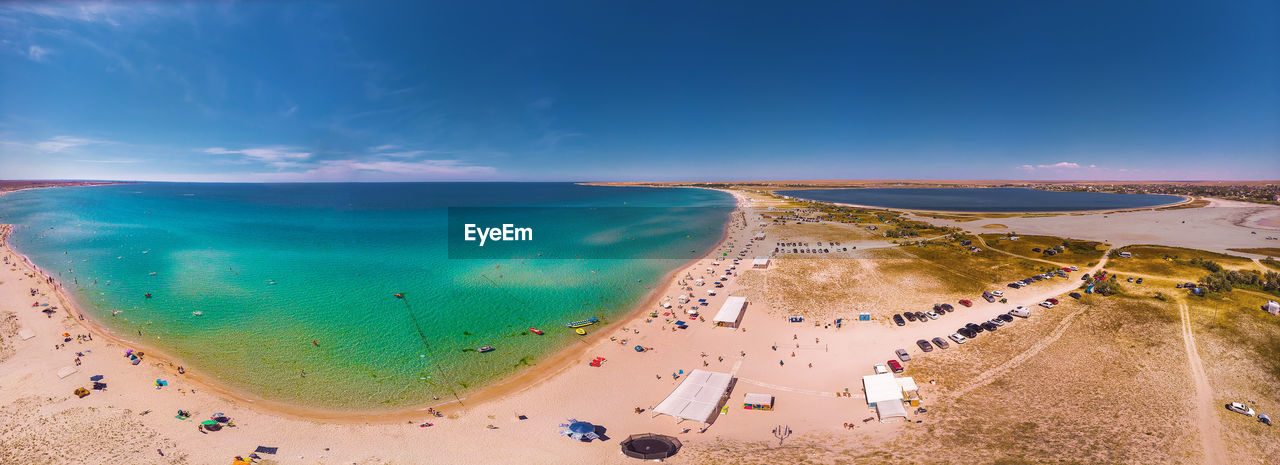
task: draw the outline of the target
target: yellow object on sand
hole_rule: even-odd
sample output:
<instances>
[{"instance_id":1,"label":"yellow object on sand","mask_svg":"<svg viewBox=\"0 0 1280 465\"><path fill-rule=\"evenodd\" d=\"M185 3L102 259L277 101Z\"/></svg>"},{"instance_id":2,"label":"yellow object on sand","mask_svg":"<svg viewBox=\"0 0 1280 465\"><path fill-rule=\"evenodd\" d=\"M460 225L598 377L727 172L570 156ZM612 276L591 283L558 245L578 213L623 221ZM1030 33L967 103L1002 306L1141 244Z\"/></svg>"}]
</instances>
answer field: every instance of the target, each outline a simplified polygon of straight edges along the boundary
<instances>
[{"instance_id":1,"label":"yellow object on sand","mask_svg":"<svg viewBox=\"0 0 1280 465\"><path fill-rule=\"evenodd\" d=\"M578 328L574 331L579 335L586 335L586 331L585 330L581 328Z\"/></svg>"}]
</instances>

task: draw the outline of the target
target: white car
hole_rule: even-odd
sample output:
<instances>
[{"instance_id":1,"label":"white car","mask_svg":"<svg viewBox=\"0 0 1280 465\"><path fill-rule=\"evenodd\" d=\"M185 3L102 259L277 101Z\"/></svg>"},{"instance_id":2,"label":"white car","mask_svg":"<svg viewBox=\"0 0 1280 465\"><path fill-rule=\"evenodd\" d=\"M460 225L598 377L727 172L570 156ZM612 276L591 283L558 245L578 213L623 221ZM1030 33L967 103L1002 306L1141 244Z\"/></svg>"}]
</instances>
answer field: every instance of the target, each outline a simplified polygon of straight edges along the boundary
<instances>
[{"instance_id":1,"label":"white car","mask_svg":"<svg viewBox=\"0 0 1280 465\"><path fill-rule=\"evenodd\" d=\"M1068 268L1072 271L1078 271L1078 267L1076 266L1071 266Z\"/></svg>"},{"instance_id":2,"label":"white car","mask_svg":"<svg viewBox=\"0 0 1280 465\"><path fill-rule=\"evenodd\" d=\"M991 323L996 325L997 326L1002 326L1006 323L1004 321L998 318L994 318L988 321L992 322Z\"/></svg>"},{"instance_id":3,"label":"white car","mask_svg":"<svg viewBox=\"0 0 1280 465\"><path fill-rule=\"evenodd\" d=\"M925 311L925 315L932 320L937 320L938 316L935 312L931 311L927 311L926 313Z\"/></svg>"},{"instance_id":4,"label":"white car","mask_svg":"<svg viewBox=\"0 0 1280 465\"><path fill-rule=\"evenodd\" d=\"M967 342L967 338L957 333L953 333L949 335L949 338L958 344L963 344Z\"/></svg>"},{"instance_id":5,"label":"white car","mask_svg":"<svg viewBox=\"0 0 1280 465\"><path fill-rule=\"evenodd\" d=\"M877 374L881 374L888 373L889 371L886 365L882 363L878 363L874 365L874 372Z\"/></svg>"},{"instance_id":6,"label":"white car","mask_svg":"<svg viewBox=\"0 0 1280 465\"><path fill-rule=\"evenodd\" d=\"M1002 291L996 290L997 291L992 291L989 293L993 296L998 297L1003 297L1004 295Z\"/></svg>"},{"instance_id":7,"label":"white car","mask_svg":"<svg viewBox=\"0 0 1280 465\"><path fill-rule=\"evenodd\" d=\"M1229 404L1226 404L1226 408L1231 411L1245 415L1251 417L1255 416L1255 411L1251 408L1241 403L1234 402Z\"/></svg>"},{"instance_id":8,"label":"white car","mask_svg":"<svg viewBox=\"0 0 1280 465\"><path fill-rule=\"evenodd\" d=\"M1050 302L1046 301L1039 303L1039 305L1047 309L1050 309L1054 307L1054 306L1055 305Z\"/></svg>"}]
</instances>

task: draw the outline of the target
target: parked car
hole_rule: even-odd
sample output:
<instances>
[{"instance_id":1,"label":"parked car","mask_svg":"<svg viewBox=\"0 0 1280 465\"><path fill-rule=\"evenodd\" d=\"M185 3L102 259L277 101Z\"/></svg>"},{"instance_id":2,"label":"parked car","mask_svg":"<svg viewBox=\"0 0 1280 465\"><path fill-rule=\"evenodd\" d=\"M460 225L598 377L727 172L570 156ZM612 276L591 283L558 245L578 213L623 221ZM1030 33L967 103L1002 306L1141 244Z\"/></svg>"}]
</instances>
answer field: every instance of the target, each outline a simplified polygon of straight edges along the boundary
<instances>
[{"instance_id":1,"label":"parked car","mask_svg":"<svg viewBox=\"0 0 1280 465\"><path fill-rule=\"evenodd\" d=\"M1012 282L1014 283L1009 283L1007 286L1011 288L1017 289L1021 287L1021 284L1018 282Z\"/></svg>"},{"instance_id":2,"label":"parked car","mask_svg":"<svg viewBox=\"0 0 1280 465\"><path fill-rule=\"evenodd\" d=\"M882 374L890 372L885 364L874 364L874 370L875 374ZM893 362L892 360L889 362Z\"/></svg>"},{"instance_id":3,"label":"parked car","mask_svg":"<svg viewBox=\"0 0 1280 465\"><path fill-rule=\"evenodd\" d=\"M949 337L950 339L958 344L963 344L967 342L968 338L958 333L952 333Z\"/></svg>"},{"instance_id":4,"label":"parked car","mask_svg":"<svg viewBox=\"0 0 1280 465\"><path fill-rule=\"evenodd\" d=\"M996 319L1006 322L1012 322L1014 319L1011 315L1007 314L999 314L1001 315L997 315Z\"/></svg>"},{"instance_id":5,"label":"parked car","mask_svg":"<svg viewBox=\"0 0 1280 465\"><path fill-rule=\"evenodd\" d=\"M968 323L964 327L975 333L980 333L984 331L984 329L981 325L973 323Z\"/></svg>"},{"instance_id":6,"label":"parked car","mask_svg":"<svg viewBox=\"0 0 1280 465\"><path fill-rule=\"evenodd\" d=\"M984 293L982 298L990 303L994 303L996 299L996 298L993 294L989 293Z\"/></svg>"},{"instance_id":7,"label":"parked car","mask_svg":"<svg viewBox=\"0 0 1280 465\"><path fill-rule=\"evenodd\" d=\"M916 342L917 346L921 348L922 351L927 352L932 352L933 348L929 341L922 339L917 341Z\"/></svg>"},{"instance_id":8,"label":"parked car","mask_svg":"<svg viewBox=\"0 0 1280 465\"><path fill-rule=\"evenodd\" d=\"M893 320L897 326L904 326L905 322L903 316L899 314L895 314L893 317Z\"/></svg>"},{"instance_id":9,"label":"parked car","mask_svg":"<svg viewBox=\"0 0 1280 465\"><path fill-rule=\"evenodd\" d=\"M1030 315L1030 310L1025 307L1019 306L1009 312L1008 311L1008 315L1017 316L1023 318L1028 318Z\"/></svg>"},{"instance_id":10,"label":"parked car","mask_svg":"<svg viewBox=\"0 0 1280 465\"><path fill-rule=\"evenodd\" d=\"M1080 293L1074 292L1072 292L1068 295L1071 297L1078 300L1082 297Z\"/></svg>"},{"instance_id":11,"label":"parked car","mask_svg":"<svg viewBox=\"0 0 1280 465\"><path fill-rule=\"evenodd\" d=\"M1078 271L1078 267L1076 266L1071 266L1069 267L1070 271Z\"/></svg>"},{"instance_id":12,"label":"parked car","mask_svg":"<svg viewBox=\"0 0 1280 465\"><path fill-rule=\"evenodd\" d=\"M987 321L997 326L1002 326L1006 323L1004 321L998 318L991 318L993 319Z\"/></svg>"},{"instance_id":13,"label":"parked car","mask_svg":"<svg viewBox=\"0 0 1280 465\"><path fill-rule=\"evenodd\" d=\"M936 303L932 305L932 310L936 311L940 309L941 308L941 304Z\"/></svg>"},{"instance_id":14,"label":"parked car","mask_svg":"<svg viewBox=\"0 0 1280 465\"><path fill-rule=\"evenodd\" d=\"M1142 284L1143 282L1143 278L1139 277L1136 281L1136 284Z\"/></svg>"},{"instance_id":15,"label":"parked car","mask_svg":"<svg viewBox=\"0 0 1280 465\"><path fill-rule=\"evenodd\" d=\"M895 352L899 359L904 362L909 361L910 357L906 350L902 349L897 349Z\"/></svg>"},{"instance_id":16,"label":"parked car","mask_svg":"<svg viewBox=\"0 0 1280 465\"><path fill-rule=\"evenodd\" d=\"M888 360L887 362L890 369L895 373L902 373L903 369L902 365L896 360Z\"/></svg>"},{"instance_id":17,"label":"parked car","mask_svg":"<svg viewBox=\"0 0 1280 465\"><path fill-rule=\"evenodd\" d=\"M961 299L958 303L966 307L970 307L972 306L972 302L971 301L966 299Z\"/></svg>"},{"instance_id":18,"label":"parked car","mask_svg":"<svg viewBox=\"0 0 1280 465\"><path fill-rule=\"evenodd\" d=\"M925 312L925 316L932 320L936 320L938 318L938 314L932 311L927 311L929 312Z\"/></svg>"},{"instance_id":19,"label":"parked car","mask_svg":"<svg viewBox=\"0 0 1280 465\"><path fill-rule=\"evenodd\" d=\"M918 320L923 322L928 320L927 316L922 312L915 312L915 315L917 319Z\"/></svg>"},{"instance_id":20,"label":"parked car","mask_svg":"<svg viewBox=\"0 0 1280 465\"><path fill-rule=\"evenodd\" d=\"M1235 402L1226 404L1226 408L1231 411L1245 415L1250 417L1254 417L1255 413L1253 409L1241 403Z\"/></svg>"},{"instance_id":21,"label":"parked car","mask_svg":"<svg viewBox=\"0 0 1280 465\"><path fill-rule=\"evenodd\" d=\"M1047 309L1051 309L1054 305L1048 301L1044 301L1039 304L1041 306Z\"/></svg>"},{"instance_id":22,"label":"parked car","mask_svg":"<svg viewBox=\"0 0 1280 465\"><path fill-rule=\"evenodd\" d=\"M952 311L954 310L954 306L945 303L941 305L941 309L947 311Z\"/></svg>"},{"instance_id":23,"label":"parked car","mask_svg":"<svg viewBox=\"0 0 1280 465\"><path fill-rule=\"evenodd\" d=\"M908 321L912 321L912 322L916 321L916 316L914 312L906 312L903 314Z\"/></svg>"},{"instance_id":24,"label":"parked car","mask_svg":"<svg viewBox=\"0 0 1280 465\"><path fill-rule=\"evenodd\" d=\"M968 328L962 327L957 330L957 333L967 338L974 338L978 335L976 332Z\"/></svg>"},{"instance_id":25,"label":"parked car","mask_svg":"<svg viewBox=\"0 0 1280 465\"><path fill-rule=\"evenodd\" d=\"M997 291L991 291L990 294L996 297L1003 297L1004 295L1002 291L996 290Z\"/></svg>"},{"instance_id":26,"label":"parked car","mask_svg":"<svg viewBox=\"0 0 1280 465\"><path fill-rule=\"evenodd\" d=\"M1058 305L1059 304L1059 300L1055 298L1050 298L1046 300L1046 301L1054 305Z\"/></svg>"},{"instance_id":27,"label":"parked car","mask_svg":"<svg viewBox=\"0 0 1280 465\"><path fill-rule=\"evenodd\" d=\"M994 331L998 329L998 326L988 321L989 322L984 322L980 325L982 329L986 330L987 331Z\"/></svg>"},{"instance_id":28,"label":"parked car","mask_svg":"<svg viewBox=\"0 0 1280 465\"><path fill-rule=\"evenodd\" d=\"M945 340L940 337L933 337L932 341L934 345L941 349L945 349L949 348L949 344Z\"/></svg>"}]
</instances>

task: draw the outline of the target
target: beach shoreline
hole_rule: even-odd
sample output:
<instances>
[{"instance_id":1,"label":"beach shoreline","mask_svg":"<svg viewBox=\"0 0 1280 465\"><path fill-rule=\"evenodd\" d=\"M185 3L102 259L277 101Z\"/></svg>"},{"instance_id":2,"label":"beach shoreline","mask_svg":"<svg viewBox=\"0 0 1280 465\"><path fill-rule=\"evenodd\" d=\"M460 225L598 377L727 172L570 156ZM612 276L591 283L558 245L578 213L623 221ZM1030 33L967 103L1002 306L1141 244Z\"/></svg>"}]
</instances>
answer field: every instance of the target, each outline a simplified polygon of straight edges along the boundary
<instances>
[{"instance_id":1,"label":"beach shoreline","mask_svg":"<svg viewBox=\"0 0 1280 465\"><path fill-rule=\"evenodd\" d=\"M161 365L172 376L177 376L230 401L239 402L262 413L302 420L324 421L330 423L398 423L419 418L429 410L455 407L464 410L480 407L486 403L536 387L568 369L619 325L631 323L658 304L665 291L679 280L678 271L698 261L709 258L729 240L733 216L741 212L743 201L740 195L725 189L714 189L734 197L735 205L721 230L721 236L704 255L681 262L668 271L671 275L652 288L639 303L610 322L540 361L462 395L459 399L405 406L388 410L370 411L366 409L354 411L306 407L265 398L230 386L191 367L178 358L145 342L133 341L109 328L89 313L60 282L31 261L29 257L11 246L8 238L17 227L7 223L4 237L0 238L0 251L15 256L33 273L51 281L58 303L80 326L107 341L145 354L148 363ZM23 190L59 187L64 186L45 186L0 192L0 198L9 193ZM183 367L186 373L178 373L178 367Z\"/></svg>"}]
</instances>

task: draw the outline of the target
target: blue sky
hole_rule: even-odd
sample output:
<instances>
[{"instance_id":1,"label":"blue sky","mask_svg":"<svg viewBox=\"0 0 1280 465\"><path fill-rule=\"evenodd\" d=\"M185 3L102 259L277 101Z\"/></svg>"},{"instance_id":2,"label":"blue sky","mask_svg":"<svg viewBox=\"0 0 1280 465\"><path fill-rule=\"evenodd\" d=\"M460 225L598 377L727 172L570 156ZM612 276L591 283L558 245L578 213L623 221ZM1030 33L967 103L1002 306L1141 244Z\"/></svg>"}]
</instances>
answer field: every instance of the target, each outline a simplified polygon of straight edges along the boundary
<instances>
[{"instance_id":1,"label":"blue sky","mask_svg":"<svg viewBox=\"0 0 1280 465\"><path fill-rule=\"evenodd\" d=\"M879 179L1280 179L1280 4L1270 0L1221 2L1011 1L992 2L660 2L197 2L193 3L85 2L0 3L0 177L206 181L624 180Z\"/></svg>"}]
</instances>

